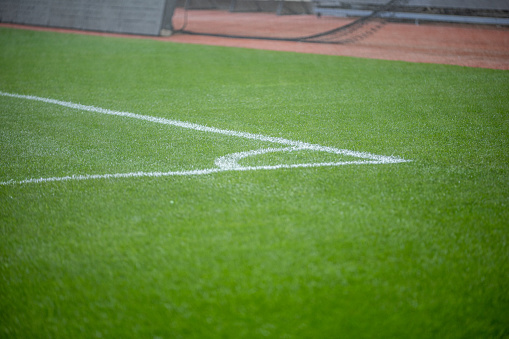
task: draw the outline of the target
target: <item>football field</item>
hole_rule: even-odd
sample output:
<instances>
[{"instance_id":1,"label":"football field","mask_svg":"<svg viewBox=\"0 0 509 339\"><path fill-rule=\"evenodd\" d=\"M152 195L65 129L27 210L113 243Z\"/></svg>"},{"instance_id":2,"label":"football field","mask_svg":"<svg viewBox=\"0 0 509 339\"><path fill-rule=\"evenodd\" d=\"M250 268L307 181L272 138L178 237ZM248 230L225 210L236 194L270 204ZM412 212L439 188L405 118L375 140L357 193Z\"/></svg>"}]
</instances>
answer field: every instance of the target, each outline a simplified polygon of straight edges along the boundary
<instances>
[{"instance_id":1,"label":"football field","mask_svg":"<svg viewBox=\"0 0 509 339\"><path fill-rule=\"evenodd\" d=\"M0 337L11 338L508 338L509 334L509 71L173 43L149 40L93 36L0 28Z\"/></svg>"}]
</instances>

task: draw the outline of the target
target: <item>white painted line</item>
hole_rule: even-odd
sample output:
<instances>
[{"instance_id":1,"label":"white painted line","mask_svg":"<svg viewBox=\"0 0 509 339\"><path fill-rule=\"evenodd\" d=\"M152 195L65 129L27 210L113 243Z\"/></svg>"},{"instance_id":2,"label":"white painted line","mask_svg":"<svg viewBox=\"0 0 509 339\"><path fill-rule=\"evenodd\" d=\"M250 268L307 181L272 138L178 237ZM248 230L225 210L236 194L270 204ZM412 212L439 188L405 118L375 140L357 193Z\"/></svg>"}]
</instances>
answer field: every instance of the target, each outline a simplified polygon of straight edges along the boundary
<instances>
[{"instance_id":1,"label":"white painted line","mask_svg":"<svg viewBox=\"0 0 509 339\"><path fill-rule=\"evenodd\" d=\"M267 166L248 166L229 169L223 168L214 168L198 170L161 172L140 172L124 173L93 175L76 175L61 177L35 178L18 181L12 180L5 182L0 182L0 185L38 183L67 181L76 180L76 181L96 179L112 179L125 178L148 177L187 176L193 176L225 172L240 172L245 171L268 170L303 168L326 167L333 167L345 165L378 164L383 164L382 162L373 160L374 161L367 161L364 160L360 161L337 162L319 163L287 164Z\"/></svg>"},{"instance_id":2,"label":"white painted line","mask_svg":"<svg viewBox=\"0 0 509 339\"><path fill-rule=\"evenodd\" d=\"M251 156L260 155L269 153L280 152L291 152L295 151L302 150L302 148L294 147L288 148L271 148L261 149L243 152L234 153L223 156L216 159L215 162L216 166L224 170L238 170L246 167L239 165L238 161L244 158Z\"/></svg>"},{"instance_id":3,"label":"white painted line","mask_svg":"<svg viewBox=\"0 0 509 339\"><path fill-rule=\"evenodd\" d=\"M293 147L279 148L268 148L230 154L216 159L215 163L218 168L184 171L160 172L141 172L93 175L75 175L71 176L33 179L18 181L11 180L6 182L0 182L0 185L34 183L58 181L137 177L151 177L197 175L209 174L227 171L271 170L275 169L335 166L354 164L387 164L409 162L408 160L392 156L384 156L367 153L329 147L281 138L228 130L175 120L155 117L127 112L117 111L47 98L28 95L13 94L0 91L1 96L38 101L84 111L143 120L156 123L175 126L198 131L220 134L229 136L274 143ZM301 150L309 150L357 157L366 160L358 161L330 162L326 163L314 163L266 166L242 166L238 164L239 160L246 157L274 152L291 152Z\"/></svg>"}]
</instances>

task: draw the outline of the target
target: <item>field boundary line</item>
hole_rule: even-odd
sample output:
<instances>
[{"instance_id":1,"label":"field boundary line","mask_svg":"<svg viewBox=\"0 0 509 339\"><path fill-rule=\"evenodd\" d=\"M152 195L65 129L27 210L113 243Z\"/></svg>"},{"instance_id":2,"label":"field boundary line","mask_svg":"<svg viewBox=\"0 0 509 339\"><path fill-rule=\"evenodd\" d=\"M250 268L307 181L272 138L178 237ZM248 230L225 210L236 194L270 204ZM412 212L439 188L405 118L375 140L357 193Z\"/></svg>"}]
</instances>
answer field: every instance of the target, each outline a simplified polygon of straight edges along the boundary
<instances>
[{"instance_id":1,"label":"field boundary line","mask_svg":"<svg viewBox=\"0 0 509 339\"><path fill-rule=\"evenodd\" d=\"M95 175L76 175L61 177L30 179L15 181L0 182L0 185L57 181L114 178L139 177L144 176L153 177L183 175L198 175L229 171L265 170L274 169L334 166L353 164L387 164L407 162L412 161L393 156L385 156L319 145L277 137L268 136L246 132L242 132L223 129L182 121L156 117L128 112L112 110L88 105L29 95L10 93L0 91L0 96L43 102L78 110L108 115L124 117L199 131L279 144L292 147L282 148L268 148L251 151L234 153L217 158L215 162L217 168L198 170L162 172L139 172ZM300 150L308 150L349 156L366 159L362 161L350 161L319 163L265 166L241 166L236 162L245 157L273 152L288 152Z\"/></svg>"}]
</instances>

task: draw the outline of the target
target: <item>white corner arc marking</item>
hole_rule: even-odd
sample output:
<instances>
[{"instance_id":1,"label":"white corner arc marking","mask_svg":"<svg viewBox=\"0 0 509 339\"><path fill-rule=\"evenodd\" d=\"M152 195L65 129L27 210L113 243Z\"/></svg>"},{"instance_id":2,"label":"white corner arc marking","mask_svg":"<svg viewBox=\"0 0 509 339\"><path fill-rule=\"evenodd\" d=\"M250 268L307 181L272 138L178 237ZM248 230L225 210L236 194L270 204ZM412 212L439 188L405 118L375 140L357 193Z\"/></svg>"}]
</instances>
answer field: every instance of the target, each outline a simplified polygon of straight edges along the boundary
<instances>
[{"instance_id":1,"label":"white corner arc marking","mask_svg":"<svg viewBox=\"0 0 509 339\"><path fill-rule=\"evenodd\" d=\"M366 152L360 152L330 147L282 138L216 128L193 123L126 112L106 109L98 107L35 96L10 93L0 91L0 96L37 101L83 111L130 118L179 127L198 131L273 143L288 146L284 148L267 148L229 154L215 159L216 168L184 171L156 172L140 172L90 175L76 175L61 177L30 179L19 181L10 180L5 182L0 182L0 185L49 182L57 181L100 179L117 178L175 176L194 175L201 175L229 171L269 170L291 168L302 168L346 165L355 164L390 164L408 162L412 161L397 157L377 155ZM242 166L238 164L239 160L246 157L274 152L290 152L300 150L308 150L357 157L365 160L355 161L329 162L323 163L286 164L267 166Z\"/></svg>"}]
</instances>

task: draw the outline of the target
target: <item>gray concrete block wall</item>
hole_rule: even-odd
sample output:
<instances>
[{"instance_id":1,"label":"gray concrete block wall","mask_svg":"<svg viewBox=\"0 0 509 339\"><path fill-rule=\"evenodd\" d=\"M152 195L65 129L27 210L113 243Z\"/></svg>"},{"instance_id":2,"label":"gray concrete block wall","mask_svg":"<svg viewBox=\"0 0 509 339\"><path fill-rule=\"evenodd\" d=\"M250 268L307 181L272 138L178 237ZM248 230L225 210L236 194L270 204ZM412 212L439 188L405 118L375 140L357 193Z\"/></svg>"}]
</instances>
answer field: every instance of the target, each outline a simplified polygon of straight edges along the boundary
<instances>
[{"instance_id":1,"label":"gray concrete block wall","mask_svg":"<svg viewBox=\"0 0 509 339\"><path fill-rule=\"evenodd\" d=\"M0 0L0 22L34 25L62 28L71 28L107 32L149 35L159 35L163 24L163 17L165 17L166 0Z\"/></svg>"},{"instance_id":2,"label":"gray concrete block wall","mask_svg":"<svg viewBox=\"0 0 509 339\"><path fill-rule=\"evenodd\" d=\"M22 0L18 1L6 0L0 0L0 22L11 22L24 24L45 25L49 19L49 0Z\"/></svg>"},{"instance_id":3,"label":"gray concrete block wall","mask_svg":"<svg viewBox=\"0 0 509 339\"><path fill-rule=\"evenodd\" d=\"M408 0L407 6L421 7L444 8L471 9L498 10L509 10L509 0ZM333 0L329 2L334 2L355 5L370 5L374 4L379 5L387 3L389 0Z\"/></svg>"},{"instance_id":4,"label":"gray concrete block wall","mask_svg":"<svg viewBox=\"0 0 509 339\"><path fill-rule=\"evenodd\" d=\"M501 10L509 10L509 0L410 0L408 4L421 7L451 8L468 9L478 9Z\"/></svg>"}]
</instances>

